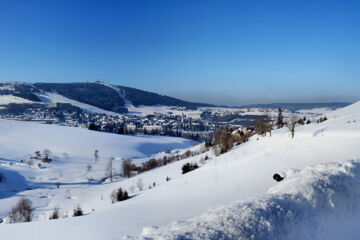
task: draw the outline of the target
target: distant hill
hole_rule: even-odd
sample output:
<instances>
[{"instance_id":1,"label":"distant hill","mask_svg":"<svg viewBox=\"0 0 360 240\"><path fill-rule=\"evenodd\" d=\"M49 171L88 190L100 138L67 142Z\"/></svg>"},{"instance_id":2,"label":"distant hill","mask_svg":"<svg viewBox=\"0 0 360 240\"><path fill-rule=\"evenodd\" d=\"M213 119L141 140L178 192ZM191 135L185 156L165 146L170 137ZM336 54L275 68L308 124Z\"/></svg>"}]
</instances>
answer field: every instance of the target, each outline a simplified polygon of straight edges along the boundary
<instances>
[{"instance_id":1,"label":"distant hill","mask_svg":"<svg viewBox=\"0 0 360 240\"><path fill-rule=\"evenodd\" d=\"M13 96L33 102L42 102L41 94L48 94L46 93L58 94L70 100L76 101L80 103L86 104L108 111L119 113L124 113L128 112L127 107L132 106L137 107L141 105L146 106L153 106L157 105L183 107L190 109L195 109L198 107L211 107L215 105L200 103L190 102L167 96L138 89L122 86L118 86L107 84L100 82L87 82L65 83L35 83L9 82L2 82L0 85L0 95L5 96ZM3 104L7 104L9 100L8 97ZM18 104L19 99L16 99ZM0 105L2 104L0 100Z\"/></svg>"},{"instance_id":2,"label":"distant hill","mask_svg":"<svg viewBox=\"0 0 360 240\"><path fill-rule=\"evenodd\" d=\"M56 102L69 103L76 107L87 109L92 109L96 108L96 112L108 113L105 111L119 113L127 113L129 107L150 106L168 106L183 107L187 109L195 109L199 107L217 107L214 105L202 103L190 102L168 96L129 87L108 84L95 81L97 82L52 83L46 83L4 82L0 82L0 105L17 104L23 104L47 102L45 103ZM236 108L282 108L294 111L302 109L327 108L334 109L341 108L349 105L351 103L339 102L332 103L283 103L261 104L254 104L239 106Z\"/></svg>"},{"instance_id":3,"label":"distant hill","mask_svg":"<svg viewBox=\"0 0 360 240\"><path fill-rule=\"evenodd\" d=\"M301 109L306 109L325 108L329 108L334 110L336 109L345 107L351 104L352 103L340 102L335 102L331 103L281 103L261 104L252 104L239 106L239 108L279 108L288 109L292 111L297 111Z\"/></svg>"},{"instance_id":4,"label":"distant hill","mask_svg":"<svg viewBox=\"0 0 360 240\"><path fill-rule=\"evenodd\" d=\"M140 105L148 106L157 105L174 106L185 107L189 109L193 109L197 107L213 107L215 106L210 104L198 103L190 102L171 97L168 96L141 90L133 88L121 86L115 86L117 87L124 93L124 97L132 103L136 107Z\"/></svg>"}]
</instances>

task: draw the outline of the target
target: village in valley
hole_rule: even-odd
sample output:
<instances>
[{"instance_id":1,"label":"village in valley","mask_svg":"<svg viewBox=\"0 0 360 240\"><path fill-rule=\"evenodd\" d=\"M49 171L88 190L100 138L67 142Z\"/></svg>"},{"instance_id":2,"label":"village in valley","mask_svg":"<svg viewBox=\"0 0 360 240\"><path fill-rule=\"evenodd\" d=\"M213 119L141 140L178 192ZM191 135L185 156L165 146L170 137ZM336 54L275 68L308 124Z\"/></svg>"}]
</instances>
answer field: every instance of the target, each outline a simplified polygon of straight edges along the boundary
<instances>
[{"instance_id":1,"label":"village in valley","mask_svg":"<svg viewBox=\"0 0 360 240\"><path fill-rule=\"evenodd\" d=\"M251 108L248 109L244 108L200 108L196 110L189 110L183 107L168 107L160 112L154 112L147 114L127 113L129 114L116 114L110 115L101 113L91 112L74 106L68 103L51 103L47 104L26 104L26 110L19 111L19 105L13 108L10 104L4 109L0 110L1 119L37 122L47 124L53 124L65 126L86 128L93 130L123 134L132 134L179 136L200 140L205 139L216 129L225 127L236 128L245 128L253 126L255 120L265 116L264 115L271 112L276 113L279 109ZM290 111L284 108L285 113Z\"/></svg>"}]
</instances>

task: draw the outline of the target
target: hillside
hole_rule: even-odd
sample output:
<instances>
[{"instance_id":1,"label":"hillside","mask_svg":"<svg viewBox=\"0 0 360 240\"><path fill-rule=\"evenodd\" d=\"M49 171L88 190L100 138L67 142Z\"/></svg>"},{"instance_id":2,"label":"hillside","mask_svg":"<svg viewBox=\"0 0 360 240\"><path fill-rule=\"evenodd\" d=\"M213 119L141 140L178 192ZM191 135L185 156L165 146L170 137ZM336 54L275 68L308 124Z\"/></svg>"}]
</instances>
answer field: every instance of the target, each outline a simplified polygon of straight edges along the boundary
<instances>
[{"instance_id":1,"label":"hillside","mask_svg":"<svg viewBox=\"0 0 360 240\"><path fill-rule=\"evenodd\" d=\"M156 105L184 107L192 109L197 107L206 106L213 106L209 104L205 104L189 102L170 97L133 88L104 84L97 82L92 83L88 82L89 83L35 83L34 86L46 92L56 92L70 99L89 104L102 109L119 113L127 112L125 102L136 107L141 106L152 106Z\"/></svg>"},{"instance_id":2,"label":"hillside","mask_svg":"<svg viewBox=\"0 0 360 240\"><path fill-rule=\"evenodd\" d=\"M352 229L351 220L359 218L356 212L360 198L358 189L351 190L359 183L360 129L360 102L329 114L329 120L318 124L314 123L296 128L295 138L291 139L288 129L275 130L272 137L254 136L247 142L216 158L211 151L152 170L128 179L119 179L112 183L102 184L78 184L76 178L83 178L86 174L84 169L81 174L73 172L68 186L63 186L59 189L46 187L26 191L0 199L3 215L20 196L30 197L35 204L39 215L37 221L29 224L0 224L0 238L19 239L30 234L37 239L46 239L50 235L55 239L71 239L75 237L79 239L120 239L124 236L131 235L135 238L139 236L144 239L219 239L248 239L250 235L255 239L290 239L294 236L304 239L323 239L328 236L323 223L345 236L344 229ZM53 221L47 220L52 208L58 205L64 211L70 212L77 203L82 205L88 215L76 218L69 217ZM16 151L10 148L4 148L11 157L3 159L2 170L19 172L18 181L29 181L32 171L18 163L16 168L9 167L7 163L12 160L10 153ZM110 193L119 186L129 191L132 198L123 202L110 204ZM202 167L182 176L180 167L187 162L198 162ZM156 186L151 189L130 191L141 178L146 187L156 181ZM283 182L277 183L272 178L273 173L279 173L286 177ZM340 216L345 226L332 228ZM200 161L206 154L211 158L203 164ZM172 177L170 181L164 180L168 176ZM358 238L358 231L352 231ZM43 173L49 175L44 168Z\"/></svg>"}]
</instances>

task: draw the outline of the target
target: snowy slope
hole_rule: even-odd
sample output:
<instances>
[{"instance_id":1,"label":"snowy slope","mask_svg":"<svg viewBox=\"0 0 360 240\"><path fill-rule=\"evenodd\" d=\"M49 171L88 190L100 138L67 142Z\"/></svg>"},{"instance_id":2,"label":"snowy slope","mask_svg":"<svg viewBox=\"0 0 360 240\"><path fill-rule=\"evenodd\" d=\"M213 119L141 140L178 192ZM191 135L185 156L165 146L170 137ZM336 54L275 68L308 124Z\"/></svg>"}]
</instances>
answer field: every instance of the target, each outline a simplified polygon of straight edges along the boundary
<instances>
[{"instance_id":1,"label":"snowy slope","mask_svg":"<svg viewBox=\"0 0 360 240\"><path fill-rule=\"evenodd\" d=\"M94 106L77 101L67 98L59 94L55 93L46 92L46 93L39 94L37 95L40 100L45 103L68 103L72 105L88 111L91 112L104 114L111 115L120 115L120 114L102 109Z\"/></svg>"},{"instance_id":2,"label":"snowy slope","mask_svg":"<svg viewBox=\"0 0 360 240\"><path fill-rule=\"evenodd\" d=\"M176 148L184 148L190 146L190 141L181 138L152 136L136 136L120 135L109 133L93 131L81 128L76 128L52 125L47 125L27 122L0 120L0 153L2 157L6 157L14 159L18 159L23 154L31 154L37 150L41 151L47 148L58 155L67 153L71 156L85 158L93 158L93 154L95 149L99 150L101 157L105 159L112 157L119 157L124 159L129 158L137 158L149 156L158 152Z\"/></svg>"},{"instance_id":3,"label":"snowy slope","mask_svg":"<svg viewBox=\"0 0 360 240\"><path fill-rule=\"evenodd\" d=\"M18 197L25 194L32 198L36 207L47 207L54 198L61 200L61 195L67 198L69 194L68 190L76 185L81 191L84 186L90 186L94 185L88 182L88 177L98 181L104 177L105 167L110 158L114 158L114 168L119 172L122 159L132 158L140 160L162 151L189 147L191 142L182 138L150 136L128 136L92 131L86 129L65 127L52 125L44 125L35 123L0 120L0 171L5 177L6 182L0 183L0 218L5 217ZM37 159L31 167L21 161L22 159L26 160L37 150L42 151L49 148L53 162L46 165ZM56 182L69 184L69 188L65 188L58 191L53 191ZM95 149L99 151L99 160L94 162L94 153ZM70 208L76 203L75 199L71 197ZM89 173L86 169L89 163L93 167ZM34 189L33 191L21 192L28 188ZM37 167L38 163L42 164L41 168ZM54 197L49 197L43 198L50 195Z\"/></svg>"},{"instance_id":4,"label":"snowy slope","mask_svg":"<svg viewBox=\"0 0 360 240\"><path fill-rule=\"evenodd\" d=\"M339 232L339 221L346 221L348 216L356 216L350 220L360 220L360 215L354 215L354 211L359 214L360 184L360 161L348 161L341 163L334 163L322 164L306 168L299 172L289 172L285 181L269 189L268 193L257 199L250 201L237 202L208 212L201 216L187 221L177 222L161 228L144 228L142 238L147 240L154 239L237 239L242 240L255 239L347 239L360 236L360 231L355 223L347 225L349 232Z\"/></svg>"},{"instance_id":5,"label":"snowy slope","mask_svg":"<svg viewBox=\"0 0 360 240\"><path fill-rule=\"evenodd\" d=\"M0 105L4 105L12 103L18 103L16 104L27 103L35 103L31 101L23 98L11 95L0 95Z\"/></svg>"},{"instance_id":6,"label":"snowy slope","mask_svg":"<svg viewBox=\"0 0 360 240\"><path fill-rule=\"evenodd\" d=\"M360 104L356 103L344 110L343 116L327 114L330 119L322 123L302 126L297 128L293 140L286 128L274 131L272 137L254 136L246 143L239 146L227 153L216 157L210 152L186 160L182 160L128 179L119 179L112 183L87 185L74 183L70 186L62 186L59 190L47 188L27 191L20 193L35 201L39 216L38 221L28 224L0 224L0 238L19 239L25 235L30 235L37 239L46 239L50 234L53 239L119 239L127 235L147 237L173 239L176 233L183 237L178 239L199 239L204 230L218 229L225 239L232 239L231 236L248 236L249 232L256 233L255 226L263 226L263 230L254 235L253 239L267 239L259 237L271 228L280 230L271 233L278 239L284 229L277 228L276 221L282 221L284 217L289 220L293 219L291 215L278 215L275 220L265 213L274 209L286 211L299 209L305 213L299 224L304 227L307 221L319 225L317 214L325 216L332 213L327 201L319 201L333 194L335 207L344 213L342 217L347 220L352 218L351 211L345 211L345 206L357 201L357 189L353 195L348 195L348 187L339 193L337 184L350 185L359 181L357 173L360 165L356 160L360 158ZM76 218L66 218L54 221L45 220L52 208L57 205L64 211L69 211L77 204L83 205L87 216ZM128 190L133 197L128 200L110 205L110 193L119 186ZM182 176L180 167L187 161L199 162L206 154L211 157L202 167ZM135 186L140 177L147 187L156 181L156 188L130 192L131 186ZM286 176L286 181L279 183L272 180L272 175L277 172ZM240 226L239 219L248 219L246 232L233 229ZM14 196L0 201L5 204L15 203ZM350 197L342 206L336 198ZM293 227L291 222L285 226L290 234ZM311 205L312 201L318 201L324 205ZM249 215L241 215L244 210L249 210ZM168 182L164 180L169 175L172 180ZM52 199L45 201L40 195ZM225 218L228 225L221 225ZM315 217L305 215L314 212ZM186 221L178 223L168 224L175 221ZM315 229L317 233L321 234L321 229ZM148 228L156 225L161 228ZM262 225L255 224L264 220ZM226 235L230 232L238 235ZM198 226L198 233L193 227ZM270 218L265 218L259 212Z\"/></svg>"}]
</instances>

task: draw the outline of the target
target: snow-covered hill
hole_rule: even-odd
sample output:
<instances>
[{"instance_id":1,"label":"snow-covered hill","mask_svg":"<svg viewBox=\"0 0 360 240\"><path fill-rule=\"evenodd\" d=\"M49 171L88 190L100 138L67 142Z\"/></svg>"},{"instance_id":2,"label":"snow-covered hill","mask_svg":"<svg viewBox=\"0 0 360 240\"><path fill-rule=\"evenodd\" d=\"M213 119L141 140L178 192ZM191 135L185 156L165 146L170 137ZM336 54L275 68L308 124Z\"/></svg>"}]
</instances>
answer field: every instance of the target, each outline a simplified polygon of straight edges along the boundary
<instances>
[{"instance_id":1,"label":"snow-covered hill","mask_svg":"<svg viewBox=\"0 0 360 240\"><path fill-rule=\"evenodd\" d=\"M35 239L82 239L122 239L125 235L129 238L158 239L314 239L325 239L329 229L336 234L342 234L347 239L357 239L360 235L351 222L359 219L357 210L360 199L359 181L360 157L360 101L344 109L327 114L328 120L319 124L314 123L296 128L293 140L286 128L273 131L272 137L253 136L248 142L236 147L228 153L215 157L211 151L152 170L128 179L119 179L112 183L87 184L75 180L76 176L84 180L86 173L84 166L73 165L72 179L58 189L48 184L59 180L43 179L36 179L40 171L49 175L50 168L33 170L16 162L15 166L7 166L11 159L3 159L3 169L14 172L12 176L20 181L32 184L30 176L44 185L35 189L12 194L0 199L3 213L13 205L20 196L26 196L35 202L37 221L26 224L0 224L0 239L20 239L27 235ZM47 220L53 207L59 206L62 212L70 213L76 204L83 206L87 215L82 217L69 217L51 221ZM120 186L129 191L132 197L128 200L111 205L110 198L111 192ZM198 162L202 167L185 175L181 175L181 166L187 162ZM274 173L281 173L286 179L278 184L272 178ZM135 189L140 177L145 186L146 190ZM73 139L69 138L63 142L80 142L81 137ZM3 151L9 155L15 149L10 147ZM8 133L2 129L3 144ZM61 177L53 166L52 174ZM202 164L206 154L210 159ZM81 161L82 157L80 153L76 161ZM341 218L342 226L336 223ZM156 187L149 188L155 181ZM167 176L171 177L170 181L165 180ZM134 193L130 190L135 186ZM89 154L84 157L90 159ZM63 152L65 148L58 151Z\"/></svg>"}]
</instances>

